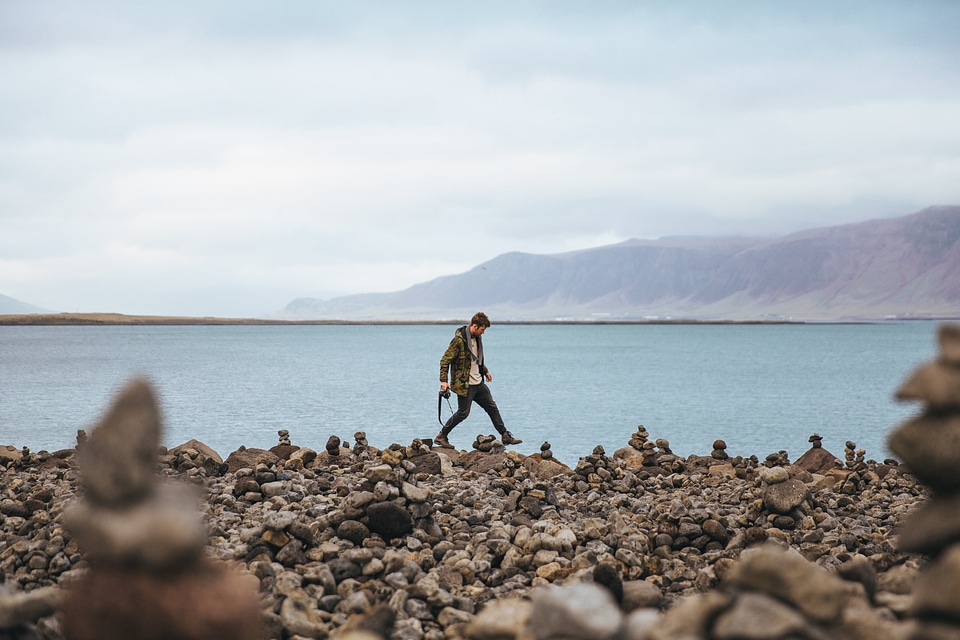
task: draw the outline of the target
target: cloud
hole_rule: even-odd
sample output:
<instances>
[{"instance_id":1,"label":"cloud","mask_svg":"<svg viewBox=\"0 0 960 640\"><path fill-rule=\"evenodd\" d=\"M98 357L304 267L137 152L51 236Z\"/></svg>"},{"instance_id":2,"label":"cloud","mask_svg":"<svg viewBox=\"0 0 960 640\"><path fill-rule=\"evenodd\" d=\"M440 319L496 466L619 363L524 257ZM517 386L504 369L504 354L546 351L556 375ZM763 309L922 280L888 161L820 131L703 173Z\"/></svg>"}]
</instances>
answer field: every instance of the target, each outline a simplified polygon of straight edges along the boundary
<instances>
[{"instance_id":1,"label":"cloud","mask_svg":"<svg viewBox=\"0 0 960 640\"><path fill-rule=\"evenodd\" d=\"M687 234L780 234L808 227L909 213L930 204L960 201L960 54L954 35L960 12L952 3L809 3L797 8L761 2L715 3L485 3L481 5L291 2L275 8L252 2L174 2L145 5L101 0L86 4L7 2L0 9L0 239L0 292L49 308L209 315L269 313L299 295L324 297L396 289L473 266L506 251L558 252L636 237Z\"/></svg>"}]
</instances>

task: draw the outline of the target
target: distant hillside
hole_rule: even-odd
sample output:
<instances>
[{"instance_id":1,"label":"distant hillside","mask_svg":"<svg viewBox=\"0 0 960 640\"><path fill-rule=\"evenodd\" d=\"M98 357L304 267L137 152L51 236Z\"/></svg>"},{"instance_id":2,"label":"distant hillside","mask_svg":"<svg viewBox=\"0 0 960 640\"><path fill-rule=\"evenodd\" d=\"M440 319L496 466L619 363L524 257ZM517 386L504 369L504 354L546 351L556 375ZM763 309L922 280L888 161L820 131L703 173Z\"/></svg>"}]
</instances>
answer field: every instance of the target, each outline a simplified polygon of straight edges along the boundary
<instances>
[{"instance_id":1,"label":"distant hillside","mask_svg":"<svg viewBox=\"0 0 960 640\"><path fill-rule=\"evenodd\" d=\"M523 320L676 318L734 320L789 318L800 320L869 319L889 317L960 317L960 206L940 206L903 217L808 230L779 238L672 238L648 241L637 240L564 254L540 255L513 252L497 257L462 274L441 277L397 292L354 295L325 300L299 297L278 315L298 319L462 319L480 309L497 318Z\"/></svg>"},{"instance_id":2,"label":"distant hillside","mask_svg":"<svg viewBox=\"0 0 960 640\"><path fill-rule=\"evenodd\" d=\"M39 307L31 305L0 293L0 314L4 315L11 314L24 314L49 313L49 311Z\"/></svg>"}]
</instances>

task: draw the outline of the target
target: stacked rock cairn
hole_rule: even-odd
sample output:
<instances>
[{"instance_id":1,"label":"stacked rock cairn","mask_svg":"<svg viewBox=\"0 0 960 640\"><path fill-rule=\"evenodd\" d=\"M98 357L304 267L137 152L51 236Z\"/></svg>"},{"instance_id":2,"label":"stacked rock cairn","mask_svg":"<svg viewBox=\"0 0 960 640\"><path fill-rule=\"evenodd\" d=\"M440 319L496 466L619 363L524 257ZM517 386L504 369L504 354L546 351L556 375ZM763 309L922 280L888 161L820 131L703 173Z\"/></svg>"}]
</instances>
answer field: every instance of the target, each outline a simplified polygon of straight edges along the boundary
<instances>
[{"instance_id":1,"label":"stacked rock cairn","mask_svg":"<svg viewBox=\"0 0 960 640\"><path fill-rule=\"evenodd\" d=\"M83 498L69 507L63 519L80 544L91 567L69 592L63 607L63 635L70 640L136 638L197 638L253 639L260 636L260 614L255 583L204 557L206 534L193 492L185 485L161 484L156 473L162 433L160 414L151 386L144 380L134 380L124 390L78 452Z\"/></svg>"},{"instance_id":2,"label":"stacked rock cairn","mask_svg":"<svg viewBox=\"0 0 960 640\"><path fill-rule=\"evenodd\" d=\"M548 460L553 458L553 453L549 441L544 441L540 448L540 455L542 460Z\"/></svg>"},{"instance_id":3,"label":"stacked rock cairn","mask_svg":"<svg viewBox=\"0 0 960 640\"><path fill-rule=\"evenodd\" d=\"M723 461L729 459L729 454L726 453L727 444L723 439L714 440L711 456L714 459Z\"/></svg>"},{"instance_id":4,"label":"stacked rock cairn","mask_svg":"<svg viewBox=\"0 0 960 640\"><path fill-rule=\"evenodd\" d=\"M919 401L923 403L923 412L899 426L890 436L888 446L920 481L931 489L931 498L903 524L897 544L902 551L928 554L932 559L921 572L915 585L911 613L919 623L913 639L960 638L960 325L943 325L938 330L939 354L936 359L919 367L898 389L895 397L901 401Z\"/></svg>"},{"instance_id":5,"label":"stacked rock cairn","mask_svg":"<svg viewBox=\"0 0 960 640\"><path fill-rule=\"evenodd\" d=\"M493 435L478 434L472 445L473 449L479 451L487 453L501 453L505 450L503 444Z\"/></svg>"},{"instance_id":6,"label":"stacked rock cairn","mask_svg":"<svg viewBox=\"0 0 960 640\"><path fill-rule=\"evenodd\" d=\"M341 439L335 435L331 435L326 443L325 448L327 454L332 457L337 457L340 455Z\"/></svg>"},{"instance_id":7,"label":"stacked rock cairn","mask_svg":"<svg viewBox=\"0 0 960 640\"><path fill-rule=\"evenodd\" d=\"M357 431L354 435L355 445L354 443L353 451L356 456L361 459L368 459L370 454L370 448L366 432L362 431Z\"/></svg>"},{"instance_id":8,"label":"stacked rock cairn","mask_svg":"<svg viewBox=\"0 0 960 640\"><path fill-rule=\"evenodd\" d=\"M866 468L865 459L865 449L857 449L856 444L850 440L845 443L845 462L847 467L856 471L861 471Z\"/></svg>"}]
</instances>

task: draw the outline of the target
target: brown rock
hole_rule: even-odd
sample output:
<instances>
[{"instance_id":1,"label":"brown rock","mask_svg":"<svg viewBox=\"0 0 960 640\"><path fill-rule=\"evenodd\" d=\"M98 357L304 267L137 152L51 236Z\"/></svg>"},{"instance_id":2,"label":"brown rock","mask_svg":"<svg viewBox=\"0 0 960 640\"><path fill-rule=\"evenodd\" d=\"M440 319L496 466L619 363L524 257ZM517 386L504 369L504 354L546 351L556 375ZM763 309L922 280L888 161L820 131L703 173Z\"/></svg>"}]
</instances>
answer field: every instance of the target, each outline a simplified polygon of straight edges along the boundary
<instances>
[{"instance_id":1,"label":"brown rock","mask_svg":"<svg viewBox=\"0 0 960 640\"><path fill-rule=\"evenodd\" d=\"M503 453L488 453L477 451L471 451L460 456L460 462L466 470L472 471L480 474L484 474L500 465L502 465L507 458L507 454Z\"/></svg>"},{"instance_id":2,"label":"brown rock","mask_svg":"<svg viewBox=\"0 0 960 640\"><path fill-rule=\"evenodd\" d=\"M642 580L632 580L623 583L623 592L622 607L625 612L630 612L637 609L646 608L659 608L663 606L664 600L662 592L660 588L650 582Z\"/></svg>"},{"instance_id":3,"label":"brown rock","mask_svg":"<svg viewBox=\"0 0 960 640\"><path fill-rule=\"evenodd\" d=\"M573 472L568 466L553 458L543 458L541 454L534 454L524 459L523 466L530 470L536 477L543 480L547 480L561 474L569 474Z\"/></svg>"},{"instance_id":4,"label":"brown rock","mask_svg":"<svg viewBox=\"0 0 960 640\"><path fill-rule=\"evenodd\" d=\"M919 574L914 591L912 613L918 617L947 618L960 623L960 545L954 545L945 551Z\"/></svg>"},{"instance_id":5,"label":"brown rock","mask_svg":"<svg viewBox=\"0 0 960 640\"><path fill-rule=\"evenodd\" d=\"M793 465L812 473L819 474L823 474L835 468L839 459L827 450L821 447L812 447L798 458Z\"/></svg>"},{"instance_id":6,"label":"brown rock","mask_svg":"<svg viewBox=\"0 0 960 640\"><path fill-rule=\"evenodd\" d=\"M6 630L10 630L22 625L36 622L40 619L53 615L61 608L65 592L57 587L45 587L22 593L9 593L4 590L0 590L0 637L6 637ZM9 638L16 635L15 631Z\"/></svg>"},{"instance_id":7,"label":"brown rock","mask_svg":"<svg viewBox=\"0 0 960 640\"><path fill-rule=\"evenodd\" d=\"M280 548L287 544L290 540L290 536L282 531L275 531L268 529L262 534L262 539L269 544L276 548Z\"/></svg>"},{"instance_id":8,"label":"brown rock","mask_svg":"<svg viewBox=\"0 0 960 640\"><path fill-rule=\"evenodd\" d=\"M170 449L168 453L176 455L188 449L194 449L207 458L213 459L216 463L221 464L223 461L220 455L213 449L199 440L191 439L189 441Z\"/></svg>"},{"instance_id":9,"label":"brown rock","mask_svg":"<svg viewBox=\"0 0 960 640\"><path fill-rule=\"evenodd\" d=\"M0 466L5 466L6 464L19 462L22 458L22 451L11 445L0 446Z\"/></svg>"},{"instance_id":10,"label":"brown rock","mask_svg":"<svg viewBox=\"0 0 960 640\"><path fill-rule=\"evenodd\" d=\"M427 453L415 456L409 459L416 467L416 473L423 473L431 475L441 475L442 469L441 460L439 454L432 452Z\"/></svg>"},{"instance_id":11,"label":"brown rock","mask_svg":"<svg viewBox=\"0 0 960 640\"><path fill-rule=\"evenodd\" d=\"M288 444L278 444L270 448L269 451L275 455L280 459L285 461L290 459L291 455L299 450L300 447Z\"/></svg>"},{"instance_id":12,"label":"brown rock","mask_svg":"<svg viewBox=\"0 0 960 640\"><path fill-rule=\"evenodd\" d=\"M254 640L261 637L261 615L255 591L245 578L214 565L205 565L169 576L143 571L124 569L96 569L86 574L70 592L64 605L62 622L64 637L74 640L127 640L134 638L141 640L185 640L217 638L225 640Z\"/></svg>"},{"instance_id":13,"label":"brown rock","mask_svg":"<svg viewBox=\"0 0 960 640\"><path fill-rule=\"evenodd\" d=\"M915 553L932 554L960 540L960 493L947 496L937 496L912 513L900 530L897 545L900 550Z\"/></svg>"},{"instance_id":14,"label":"brown rock","mask_svg":"<svg viewBox=\"0 0 960 640\"><path fill-rule=\"evenodd\" d=\"M229 455L226 461L228 472L233 473L242 468L255 468L258 463L262 462L269 465L274 465L280 460L275 454L267 450L255 448L248 448L241 446L240 448Z\"/></svg>"},{"instance_id":15,"label":"brown rock","mask_svg":"<svg viewBox=\"0 0 960 640\"><path fill-rule=\"evenodd\" d=\"M954 324L944 324L939 327L938 332L939 355L941 360L949 365L960 366L960 325Z\"/></svg>"}]
</instances>

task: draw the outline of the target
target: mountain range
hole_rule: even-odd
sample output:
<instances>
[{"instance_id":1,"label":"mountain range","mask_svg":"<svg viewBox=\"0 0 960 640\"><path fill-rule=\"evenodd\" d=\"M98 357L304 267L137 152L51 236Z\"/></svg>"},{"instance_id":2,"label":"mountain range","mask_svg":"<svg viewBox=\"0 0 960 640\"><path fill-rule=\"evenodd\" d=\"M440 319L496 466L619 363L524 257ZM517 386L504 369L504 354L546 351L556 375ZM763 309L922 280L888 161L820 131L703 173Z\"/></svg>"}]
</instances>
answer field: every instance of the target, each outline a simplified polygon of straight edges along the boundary
<instances>
[{"instance_id":1,"label":"mountain range","mask_svg":"<svg viewBox=\"0 0 960 640\"><path fill-rule=\"evenodd\" d=\"M464 273L444 276L396 292L359 294L329 299L299 298L289 303L276 317L294 319L389 320L443 320L468 318L478 309L499 320L600 320L621 321L658 319L741 320L785 319L818 321L895 318L960 317L960 206L936 206L902 217L812 229L777 238L718 238L684 237L629 241L567 253L546 255L512 252L495 257Z\"/></svg>"}]
</instances>

